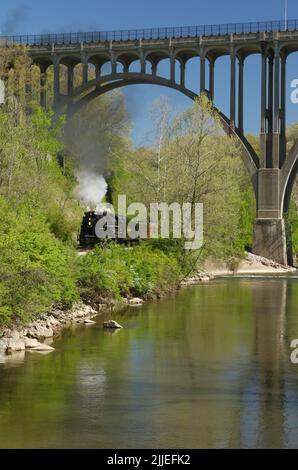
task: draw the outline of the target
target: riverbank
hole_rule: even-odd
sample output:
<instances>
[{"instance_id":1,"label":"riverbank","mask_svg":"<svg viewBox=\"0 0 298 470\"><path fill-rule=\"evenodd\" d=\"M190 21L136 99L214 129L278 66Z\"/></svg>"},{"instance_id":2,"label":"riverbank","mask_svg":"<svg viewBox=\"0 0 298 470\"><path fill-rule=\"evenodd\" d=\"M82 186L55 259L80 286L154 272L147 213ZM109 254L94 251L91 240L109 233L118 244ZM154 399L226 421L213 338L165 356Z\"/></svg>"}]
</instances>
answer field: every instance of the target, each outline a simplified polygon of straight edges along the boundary
<instances>
[{"instance_id":1,"label":"riverbank","mask_svg":"<svg viewBox=\"0 0 298 470\"><path fill-rule=\"evenodd\" d=\"M209 260L205 262L203 266L205 271L216 277L221 276L246 275L251 275L266 274L270 275L275 274L284 274L296 272L296 268L280 265L280 264L266 258L252 254L247 252L245 258L237 260L234 262L232 267L226 263L217 261Z\"/></svg>"},{"instance_id":2,"label":"riverbank","mask_svg":"<svg viewBox=\"0 0 298 470\"><path fill-rule=\"evenodd\" d=\"M128 306L135 307L141 305L146 301L162 298L174 290L172 289L164 293L164 295L146 295L142 298L131 298L133 299L122 298L121 301L113 299L105 300L105 303L97 303L92 306L81 302L74 305L71 309L67 310L54 309L32 321L28 325L3 329L0 341L0 363L5 362L4 357L13 353L22 352L29 350L44 353L54 351L50 344L53 338L58 336L67 328L75 324L83 324L90 325L95 323L94 318L101 314L111 312ZM262 257L247 253L244 259L235 261L232 269L228 264L220 261L209 260L204 263L203 267L176 286L176 290L184 286L189 286L205 282L209 282L218 277L226 276L245 275L268 275L293 273L297 269L290 267L285 267L273 261Z\"/></svg>"},{"instance_id":3,"label":"riverbank","mask_svg":"<svg viewBox=\"0 0 298 470\"><path fill-rule=\"evenodd\" d=\"M54 336L58 335L66 328L76 323L84 323L88 324L93 323L92 318L95 317L103 306L99 305L97 311L90 306L79 303L73 306L71 310L62 311L64 310L55 309L33 321L27 325L22 327L8 328L3 331L3 335L0 339L0 363L3 362L4 355L22 351L29 350L40 352L50 352L54 350L49 344Z\"/></svg>"},{"instance_id":4,"label":"riverbank","mask_svg":"<svg viewBox=\"0 0 298 470\"><path fill-rule=\"evenodd\" d=\"M9 356L29 350L34 352L47 353L55 350L51 345L54 338L59 336L65 329L77 324L84 324L88 326L96 323L95 318L101 314L105 315L129 306L133 308L142 305L144 300L140 298L127 299L123 298L121 302L110 301L102 304L97 304L95 309L90 305L79 303L75 304L72 309L66 310L55 309L24 326L19 327L7 328L2 331L2 336L0 339L0 364L8 361L4 360Z\"/></svg>"},{"instance_id":5,"label":"riverbank","mask_svg":"<svg viewBox=\"0 0 298 470\"><path fill-rule=\"evenodd\" d=\"M278 275L294 273L298 269L291 267L281 265L272 260L246 252L246 256L242 259L235 259L232 267L227 263L222 261L209 259L203 263L202 269L198 270L199 271L181 283L182 286L194 285L203 282L208 282L218 277L227 276L249 275L253 276L262 275Z\"/></svg>"}]
</instances>

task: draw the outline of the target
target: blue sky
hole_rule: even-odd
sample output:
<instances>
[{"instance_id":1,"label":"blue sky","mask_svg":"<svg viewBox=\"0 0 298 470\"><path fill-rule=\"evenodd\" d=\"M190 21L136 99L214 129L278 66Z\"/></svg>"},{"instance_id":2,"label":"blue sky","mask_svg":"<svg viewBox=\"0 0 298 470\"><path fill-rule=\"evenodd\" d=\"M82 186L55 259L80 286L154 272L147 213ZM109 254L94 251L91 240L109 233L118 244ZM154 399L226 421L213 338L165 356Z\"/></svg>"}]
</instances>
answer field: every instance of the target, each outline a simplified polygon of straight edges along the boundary
<instances>
[{"instance_id":1,"label":"blue sky","mask_svg":"<svg viewBox=\"0 0 298 470\"><path fill-rule=\"evenodd\" d=\"M38 0L1 0L1 9L0 30L2 34L16 34L77 31L123 29L149 27L210 24L237 22L258 21L284 18L284 0L251 0L247 2L236 0L124 0L88 0L84 2L77 0L53 0L45 2ZM124 88L128 104L134 123L133 136L136 143L140 144L151 129L149 111L152 101L161 95L169 96L177 109L182 109L190 105L189 99L175 91L148 85L140 85ZM247 59L245 74L245 127L247 131L258 133L260 120L259 85L259 57L254 56ZM228 58L221 58L216 65L215 87L216 93L215 100L218 107L228 114L228 86L229 78ZM290 82L298 76L298 52L289 57L287 77L287 113L288 123L298 121L298 106L290 102ZM194 60L188 65L186 85L194 91L198 91L199 77L198 63ZM298 0L288 0L288 18L298 18ZM159 73L167 72L162 64Z\"/></svg>"}]
</instances>

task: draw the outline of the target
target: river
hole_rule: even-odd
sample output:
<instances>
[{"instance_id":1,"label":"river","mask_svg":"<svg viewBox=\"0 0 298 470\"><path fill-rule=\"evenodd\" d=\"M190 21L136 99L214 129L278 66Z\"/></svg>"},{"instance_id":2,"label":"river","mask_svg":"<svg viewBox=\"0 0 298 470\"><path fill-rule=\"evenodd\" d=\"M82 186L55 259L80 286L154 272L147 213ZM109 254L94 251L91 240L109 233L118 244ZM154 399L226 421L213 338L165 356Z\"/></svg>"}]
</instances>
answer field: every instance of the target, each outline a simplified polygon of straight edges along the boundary
<instances>
[{"instance_id":1,"label":"river","mask_svg":"<svg viewBox=\"0 0 298 470\"><path fill-rule=\"evenodd\" d=\"M292 339L298 338L298 278L293 276L288 278L249 278L219 279L209 283L182 289L178 295L117 314L113 317L123 325L124 329L112 334L102 329L102 318L93 326L74 326L53 342L56 351L47 355L30 352L10 356L5 364L0 364L0 448L247 448L298 447L298 366L291 363L290 359Z\"/></svg>"}]
</instances>

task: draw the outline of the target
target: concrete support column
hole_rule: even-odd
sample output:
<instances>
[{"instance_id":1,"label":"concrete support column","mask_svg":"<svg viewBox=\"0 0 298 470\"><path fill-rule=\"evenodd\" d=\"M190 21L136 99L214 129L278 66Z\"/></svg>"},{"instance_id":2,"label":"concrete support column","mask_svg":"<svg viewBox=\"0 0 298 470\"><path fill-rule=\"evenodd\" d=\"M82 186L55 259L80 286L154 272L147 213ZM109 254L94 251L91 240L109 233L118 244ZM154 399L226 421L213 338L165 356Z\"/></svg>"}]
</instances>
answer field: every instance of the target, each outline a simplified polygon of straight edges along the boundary
<instances>
[{"instance_id":1,"label":"concrete support column","mask_svg":"<svg viewBox=\"0 0 298 470\"><path fill-rule=\"evenodd\" d=\"M231 58L231 73L230 94L230 120L231 128L235 130L235 124L236 104L236 57L234 53L231 53L230 60Z\"/></svg>"},{"instance_id":2,"label":"concrete support column","mask_svg":"<svg viewBox=\"0 0 298 470\"><path fill-rule=\"evenodd\" d=\"M265 168L272 168L273 166L272 150L273 142L273 113L274 91L273 87L274 79L274 60L272 56L269 56L268 65L268 87L267 108L266 112L267 122L266 147L265 156Z\"/></svg>"},{"instance_id":3,"label":"concrete support column","mask_svg":"<svg viewBox=\"0 0 298 470\"><path fill-rule=\"evenodd\" d=\"M83 84L87 84L88 82L88 62L86 58L84 58L82 62L82 82Z\"/></svg>"},{"instance_id":4,"label":"concrete support column","mask_svg":"<svg viewBox=\"0 0 298 470\"><path fill-rule=\"evenodd\" d=\"M267 58L265 54L263 54L262 57L262 61L261 82L261 134L266 133L266 119L267 97Z\"/></svg>"},{"instance_id":5,"label":"concrete support column","mask_svg":"<svg viewBox=\"0 0 298 470\"><path fill-rule=\"evenodd\" d=\"M206 69L205 71L206 65L206 59L204 55L201 55L200 60L200 93L204 92L206 88L206 83L205 85L206 77Z\"/></svg>"},{"instance_id":6,"label":"concrete support column","mask_svg":"<svg viewBox=\"0 0 298 470\"><path fill-rule=\"evenodd\" d=\"M286 157L286 57L284 54L281 59L281 98L280 121L280 156L279 161L281 167Z\"/></svg>"},{"instance_id":7,"label":"concrete support column","mask_svg":"<svg viewBox=\"0 0 298 470\"><path fill-rule=\"evenodd\" d=\"M152 65L152 69L151 67L152 73L153 74L151 75L156 76L157 72L157 64L153 62Z\"/></svg>"},{"instance_id":8,"label":"concrete support column","mask_svg":"<svg viewBox=\"0 0 298 470\"><path fill-rule=\"evenodd\" d=\"M241 56L241 58L239 58L239 71L238 92L238 128L239 130L243 135L244 131L244 118L243 120L244 112L244 60Z\"/></svg>"},{"instance_id":9,"label":"concrete support column","mask_svg":"<svg viewBox=\"0 0 298 470\"><path fill-rule=\"evenodd\" d=\"M54 62L54 103L57 103L59 99L60 93L60 77L59 62L57 58Z\"/></svg>"},{"instance_id":10,"label":"concrete support column","mask_svg":"<svg viewBox=\"0 0 298 470\"><path fill-rule=\"evenodd\" d=\"M111 68L111 72L112 74L116 74L117 72L117 65L114 52L112 49L110 52Z\"/></svg>"},{"instance_id":11,"label":"concrete support column","mask_svg":"<svg viewBox=\"0 0 298 470\"><path fill-rule=\"evenodd\" d=\"M180 85L183 87L185 87L185 63L181 58L180 65Z\"/></svg>"},{"instance_id":12,"label":"concrete support column","mask_svg":"<svg viewBox=\"0 0 298 470\"><path fill-rule=\"evenodd\" d=\"M284 219L280 218L281 219L256 219L254 227L253 248L253 253L257 255L265 257L285 266L288 264L287 259L287 250L285 226Z\"/></svg>"},{"instance_id":13,"label":"concrete support column","mask_svg":"<svg viewBox=\"0 0 298 470\"><path fill-rule=\"evenodd\" d=\"M258 172L257 216L254 228L253 251L254 254L266 257L284 265L287 265L287 253L285 229L281 205L280 204L280 181L281 177L279 168L260 168Z\"/></svg>"},{"instance_id":14,"label":"concrete support column","mask_svg":"<svg viewBox=\"0 0 298 470\"><path fill-rule=\"evenodd\" d=\"M274 63L273 61L273 57L269 57L268 70L268 110L267 114L268 120L268 133L272 133L273 131L273 67Z\"/></svg>"},{"instance_id":15,"label":"concrete support column","mask_svg":"<svg viewBox=\"0 0 298 470\"><path fill-rule=\"evenodd\" d=\"M261 83L261 120L260 143L260 147L261 151L260 160L260 166L265 169L266 165L266 143L267 121L267 56L263 51L262 58Z\"/></svg>"},{"instance_id":16,"label":"concrete support column","mask_svg":"<svg viewBox=\"0 0 298 470\"><path fill-rule=\"evenodd\" d=\"M95 75L97 81L100 77L101 73L101 66L100 64L96 64L95 71Z\"/></svg>"},{"instance_id":17,"label":"concrete support column","mask_svg":"<svg viewBox=\"0 0 298 470\"><path fill-rule=\"evenodd\" d=\"M74 65L72 64L68 66L67 75L67 91L69 95L72 91L74 87Z\"/></svg>"},{"instance_id":18,"label":"concrete support column","mask_svg":"<svg viewBox=\"0 0 298 470\"><path fill-rule=\"evenodd\" d=\"M141 65L141 73L145 74L146 72L146 62L144 58L142 57L140 61Z\"/></svg>"},{"instance_id":19,"label":"concrete support column","mask_svg":"<svg viewBox=\"0 0 298 470\"><path fill-rule=\"evenodd\" d=\"M213 101L214 101L214 75L215 65L215 61L214 59L210 59L209 62L209 92L210 100Z\"/></svg>"},{"instance_id":20,"label":"concrete support column","mask_svg":"<svg viewBox=\"0 0 298 470\"><path fill-rule=\"evenodd\" d=\"M257 206L257 218L268 219L282 218L282 210L280 207L280 170L276 168L262 168L258 170L258 183Z\"/></svg>"},{"instance_id":21,"label":"concrete support column","mask_svg":"<svg viewBox=\"0 0 298 470\"><path fill-rule=\"evenodd\" d=\"M170 80L173 82L175 82L175 58L172 54L170 57Z\"/></svg>"},{"instance_id":22,"label":"concrete support column","mask_svg":"<svg viewBox=\"0 0 298 470\"><path fill-rule=\"evenodd\" d=\"M45 67L41 67L40 70L40 106L44 108L46 108L47 103L46 102L46 90L47 80L46 69Z\"/></svg>"},{"instance_id":23,"label":"concrete support column","mask_svg":"<svg viewBox=\"0 0 298 470\"><path fill-rule=\"evenodd\" d=\"M276 45L275 49L274 60L274 111L273 134L273 151L272 155L273 161L273 168L279 168L279 155L280 133L280 125L279 121L280 109L280 60L279 49Z\"/></svg>"}]
</instances>

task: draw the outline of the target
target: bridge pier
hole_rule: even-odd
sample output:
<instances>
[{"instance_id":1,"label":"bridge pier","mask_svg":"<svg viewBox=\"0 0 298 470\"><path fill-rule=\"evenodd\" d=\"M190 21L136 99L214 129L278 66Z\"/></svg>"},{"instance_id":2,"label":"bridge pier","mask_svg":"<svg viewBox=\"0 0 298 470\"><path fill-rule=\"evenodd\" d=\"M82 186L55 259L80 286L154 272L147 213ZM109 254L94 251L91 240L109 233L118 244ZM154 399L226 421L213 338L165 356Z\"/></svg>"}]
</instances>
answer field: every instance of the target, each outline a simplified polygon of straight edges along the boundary
<instances>
[{"instance_id":1,"label":"bridge pier","mask_svg":"<svg viewBox=\"0 0 298 470\"><path fill-rule=\"evenodd\" d=\"M44 68L40 68L40 105L44 108L46 108L47 104L47 97L46 88L47 82L46 67L42 67Z\"/></svg>"},{"instance_id":2,"label":"bridge pier","mask_svg":"<svg viewBox=\"0 0 298 470\"><path fill-rule=\"evenodd\" d=\"M67 90L69 94L71 93L74 87L74 66L73 64L69 64L67 70Z\"/></svg>"},{"instance_id":3,"label":"bridge pier","mask_svg":"<svg viewBox=\"0 0 298 470\"><path fill-rule=\"evenodd\" d=\"M210 100L213 101L214 101L214 83L215 85L214 78L215 66L215 62L213 58L210 58L209 63L209 86Z\"/></svg>"},{"instance_id":4,"label":"bridge pier","mask_svg":"<svg viewBox=\"0 0 298 470\"><path fill-rule=\"evenodd\" d=\"M253 248L253 253L273 260L283 265L287 265L287 245L285 227L282 208L280 203L281 199L280 193L281 187L281 170L278 168L259 168L258 173L257 211L257 217L254 225Z\"/></svg>"},{"instance_id":5,"label":"bridge pier","mask_svg":"<svg viewBox=\"0 0 298 470\"><path fill-rule=\"evenodd\" d=\"M254 226L253 253L260 256L270 259L286 266L288 264L287 257L287 252L285 227L284 218L278 219L256 219Z\"/></svg>"},{"instance_id":6,"label":"bridge pier","mask_svg":"<svg viewBox=\"0 0 298 470\"><path fill-rule=\"evenodd\" d=\"M54 104L57 104L59 99L60 91L60 78L59 74L60 70L59 62L56 57L54 60L54 91L53 89L54 94L53 98L54 102Z\"/></svg>"},{"instance_id":7,"label":"bridge pier","mask_svg":"<svg viewBox=\"0 0 298 470\"><path fill-rule=\"evenodd\" d=\"M244 60L241 56L239 59L239 65L238 90L238 126L239 132L243 134L244 132Z\"/></svg>"}]
</instances>

